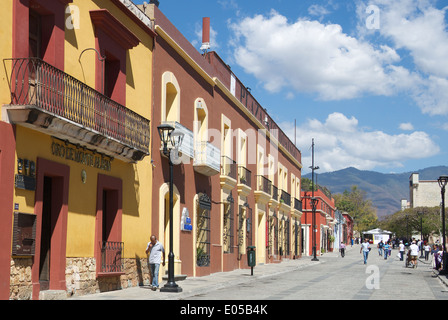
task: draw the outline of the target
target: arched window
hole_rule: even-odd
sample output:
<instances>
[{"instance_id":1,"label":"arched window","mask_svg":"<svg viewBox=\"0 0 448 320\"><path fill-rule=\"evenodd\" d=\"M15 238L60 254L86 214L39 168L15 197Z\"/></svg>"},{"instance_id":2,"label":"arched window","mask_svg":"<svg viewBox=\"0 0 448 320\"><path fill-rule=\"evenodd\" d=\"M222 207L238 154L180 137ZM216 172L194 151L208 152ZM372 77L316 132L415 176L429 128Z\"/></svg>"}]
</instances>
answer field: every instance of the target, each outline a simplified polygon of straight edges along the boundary
<instances>
[{"instance_id":1,"label":"arched window","mask_svg":"<svg viewBox=\"0 0 448 320\"><path fill-rule=\"evenodd\" d=\"M176 78L172 72L166 71L162 76L162 96L161 107L161 122L180 122L180 88Z\"/></svg>"}]
</instances>

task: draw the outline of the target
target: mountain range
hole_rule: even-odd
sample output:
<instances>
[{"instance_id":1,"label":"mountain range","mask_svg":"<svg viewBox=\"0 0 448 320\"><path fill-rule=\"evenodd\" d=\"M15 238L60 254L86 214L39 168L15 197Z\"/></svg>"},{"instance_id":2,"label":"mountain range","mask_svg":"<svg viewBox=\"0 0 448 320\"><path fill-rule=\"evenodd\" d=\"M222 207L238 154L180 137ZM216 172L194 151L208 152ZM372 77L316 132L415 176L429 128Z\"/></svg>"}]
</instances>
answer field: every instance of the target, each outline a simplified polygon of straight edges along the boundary
<instances>
[{"instance_id":1,"label":"mountain range","mask_svg":"<svg viewBox=\"0 0 448 320\"><path fill-rule=\"evenodd\" d=\"M448 166L436 166L409 172L394 174L395 173L387 174L371 171L358 170L358 169L351 167L337 171L319 174L315 174L315 182L319 185L327 187L333 194L338 193L342 193L346 190L350 190L353 185L357 185L359 189L366 191L366 197L372 201L373 206L377 208L378 219L401 210L401 199L405 199L410 200L409 185L409 179L412 173L419 172L419 180L437 180L440 175L448 174ZM302 176L311 180L311 173Z\"/></svg>"}]
</instances>

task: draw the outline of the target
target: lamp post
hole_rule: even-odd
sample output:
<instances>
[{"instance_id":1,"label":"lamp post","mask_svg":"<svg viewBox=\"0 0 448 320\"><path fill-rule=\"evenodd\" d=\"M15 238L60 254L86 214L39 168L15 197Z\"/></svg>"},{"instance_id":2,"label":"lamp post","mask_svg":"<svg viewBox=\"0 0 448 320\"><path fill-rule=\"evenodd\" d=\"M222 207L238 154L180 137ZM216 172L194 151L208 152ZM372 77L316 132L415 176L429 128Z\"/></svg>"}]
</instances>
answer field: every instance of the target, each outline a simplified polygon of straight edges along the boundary
<instances>
[{"instance_id":1,"label":"lamp post","mask_svg":"<svg viewBox=\"0 0 448 320\"><path fill-rule=\"evenodd\" d=\"M169 233L170 245L168 259L168 282L159 290L162 292L182 292L182 288L175 283L174 276L174 264L173 241L173 168L174 164L172 160L171 151L176 152L182 143L184 134L175 129L171 125L163 124L156 128L158 128L159 135L163 144L163 154L168 157L169 163L169 202ZM169 142L172 147L167 147Z\"/></svg>"},{"instance_id":2,"label":"lamp post","mask_svg":"<svg viewBox=\"0 0 448 320\"><path fill-rule=\"evenodd\" d=\"M318 166L314 166L314 139L312 139L312 166L310 167L312 170L312 196L311 200L312 210L312 231L313 253L313 257L312 261L319 261L316 256L316 230L317 232L316 225L316 207L318 203L318 201L314 196L314 171L320 168Z\"/></svg>"},{"instance_id":3,"label":"lamp post","mask_svg":"<svg viewBox=\"0 0 448 320\"><path fill-rule=\"evenodd\" d=\"M420 218L421 234L421 244L420 251L421 253L420 258L423 258L423 246L424 248L423 242L424 244L423 237L423 218L424 212L422 211L418 211L417 214Z\"/></svg>"},{"instance_id":4,"label":"lamp post","mask_svg":"<svg viewBox=\"0 0 448 320\"><path fill-rule=\"evenodd\" d=\"M443 247L443 255L442 260L443 264L442 269L439 274L447 274L447 267L446 269L447 261L446 244L445 223L445 188L448 182L448 176L444 175L443 175L438 178L438 183L441 189L442 207L442 225Z\"/></svg>"}]
</instances>

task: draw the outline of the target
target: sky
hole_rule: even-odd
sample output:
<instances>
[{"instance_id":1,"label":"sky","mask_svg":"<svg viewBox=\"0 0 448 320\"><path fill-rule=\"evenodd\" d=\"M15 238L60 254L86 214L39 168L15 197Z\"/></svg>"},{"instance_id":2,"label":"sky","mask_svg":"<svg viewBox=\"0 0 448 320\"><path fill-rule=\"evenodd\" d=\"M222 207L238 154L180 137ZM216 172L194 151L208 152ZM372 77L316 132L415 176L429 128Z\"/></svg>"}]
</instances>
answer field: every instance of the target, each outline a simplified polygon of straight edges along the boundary
<instances>
[{"instance_id":1,"label":"sky","mask_svg":"<svg viewBox=\"0 0 448 320\"><path fill-rule=\"evenodd\" d=\"M414 171L432 166L447 165L448 119L448 1L443 0L205 0L160 0L159 8L186 38L200 51L202 34L202 17L211 17L211 50L216 51L260 103L302 152L303 174L310 172L312 139L315 144L315 165L320 167L318 173L331 172L349 167L386 173L398 173ZM142 0L133 0L140 5Z\"/></svg>"}]
</instances>

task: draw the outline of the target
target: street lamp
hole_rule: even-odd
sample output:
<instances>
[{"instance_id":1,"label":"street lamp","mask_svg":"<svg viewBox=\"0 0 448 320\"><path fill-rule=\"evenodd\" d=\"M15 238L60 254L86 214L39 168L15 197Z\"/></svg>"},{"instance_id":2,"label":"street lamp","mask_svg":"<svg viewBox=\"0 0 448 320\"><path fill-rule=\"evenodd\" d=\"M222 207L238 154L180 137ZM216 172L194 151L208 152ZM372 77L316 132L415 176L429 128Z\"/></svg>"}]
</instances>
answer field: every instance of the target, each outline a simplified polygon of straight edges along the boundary
<instances>
[{"instance_id":1,"label":"street lamp","mask_svg":"<svg viewBox=\"0 0 448 320\"><path fill-rule=\"evenodd\" d=\"M420 218L421 234L421 246L420 251L421 253L420 258L423 258L423 242L424 244L423 237L423 218L424 212L422 211L418 211L417 214Z\"/></svg>"},{"instance_id":2,"label":"street lamp","mask_svg":"<svg viewBox=\"0 0 448 320\"><path fill-rule=\"evenodd\" d=\"M311 200L312 210L312 225L313 231L312 229L313 235L312 233L313 251L313 257L312 261L319 261L316 256L316 208L318 201L314 196L314 171L320 168L318 166L314 166L314 139L312 139L312 166L310 167L312 170L312 196Z\"/></svg>"},{"instance_id":3,"label":"street lamp","mask_svg":"<svg viewBox=\"0 0 448 320\"><path fill-rule=\"evenodd\" d=\"M447 264L446 244L445 223L445 188L448 182L448 176L444 175L443 175L438 178L438 183L441 189L442 207L442 225L443 247L443 259L442 257L443 265L442 269L439 274L448 274L446 266Z\"/></svg>"},{"instance_id":4,"label":"street lamp","mask_svg":"<svg viewBox=\"0 0 448 320\"><path fill-rule=\"evenodd\" d=\"M163 144L163 154L168 157L170 174L169 175L169 223L170 251L168 257L168 282L159 290L162 292L182 292L182 288L175 283L174 276L174 264L173 241L173 168L174 164L170 153L172 151L176 152L180 146L182 142L184 134L170 125L168 124L162 124L156 128L158 128L159 135ZM168 143L170 143L170 147L168 147Z\"/></svg>"},{"instance_id":5,"label":"street lamp","mask_svg":"<svg viewBox=\"0 0 448 320\"><path fill-rule=\"evenodd\" d=\"M313 232L312 236L313 244L313 259L310 261L319 261L316 256L316 231L317 233L316 224L316 208L318 201L318 199L313 196L311 199L312 212L313 216L313 228L312 232Z\"/></svg>"}]
</instances>

